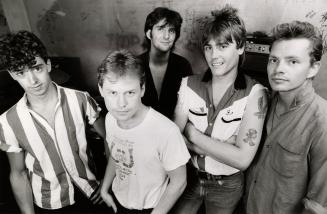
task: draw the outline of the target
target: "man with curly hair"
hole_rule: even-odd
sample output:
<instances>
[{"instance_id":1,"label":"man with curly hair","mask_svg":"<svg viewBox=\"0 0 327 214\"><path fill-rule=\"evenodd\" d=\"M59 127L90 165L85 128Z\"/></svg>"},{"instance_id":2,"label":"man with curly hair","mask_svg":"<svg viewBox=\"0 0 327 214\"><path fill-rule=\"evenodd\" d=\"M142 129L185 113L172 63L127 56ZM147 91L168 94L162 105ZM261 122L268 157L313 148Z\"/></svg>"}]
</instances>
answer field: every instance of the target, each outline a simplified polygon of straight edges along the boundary
<instances>
[{"instance_id":1,"label":"man with curly hair","mask_svg":"<svg viewBox=\"0 0 327 214\"><path fill-rule=\"evenodd\" d=\"M12 107L0 116L0 149L7 152L11 170L10 179L15 198L22 213L34 213L33 199L36 205L35 210L40 213L47 213L51 211L58 213L73 211L81 206L92 209L93 203L97 204L102 202L99 192L100 183L96 178L92 167L93 161L89 154L89 148L86 140L85 127L86 123L92 125L101 136L105 138L104 119L99 114L100 109L95 101L85 92L64 88L52 82L50 77L51 65L46 49L42 43L34 34L27 31L21 31L17 33L8 34L0 40L0 52L1 68L7 70L13 79L18 82L25 92L22 98Z\"/></svg>"}]
</instances>

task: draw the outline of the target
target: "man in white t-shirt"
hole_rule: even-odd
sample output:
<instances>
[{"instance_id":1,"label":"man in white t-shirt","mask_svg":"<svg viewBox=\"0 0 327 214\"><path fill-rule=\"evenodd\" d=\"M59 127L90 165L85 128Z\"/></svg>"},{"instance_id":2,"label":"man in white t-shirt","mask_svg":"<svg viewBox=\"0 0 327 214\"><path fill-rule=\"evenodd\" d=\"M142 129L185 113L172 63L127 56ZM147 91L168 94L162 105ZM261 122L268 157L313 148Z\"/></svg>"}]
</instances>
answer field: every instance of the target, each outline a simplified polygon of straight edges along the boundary
<instances>
[{"instance_id":1,"label":"man in white t-shirt","mask_svg":"<svg viewBox=\"0 0 327 214\"><path fill-rule=\"evenodd\" d=\"M145 90L145 75L139 60L126 50L112 52L105 58L98 71L99 89L101 94L104 98L106 106L109 112L106 117L106 129L108 130L106 138L111 153L104 179L101 191L101 195L108 206L112 206L115 212L122 213L167 213L182 193L186 185L186 172L185 165L190 157L182 136L177 126L167 118L150 107L145 106L141 101L143 95ZM113 194L109 191L111 185Z\"/></svg>"}]
</instances>

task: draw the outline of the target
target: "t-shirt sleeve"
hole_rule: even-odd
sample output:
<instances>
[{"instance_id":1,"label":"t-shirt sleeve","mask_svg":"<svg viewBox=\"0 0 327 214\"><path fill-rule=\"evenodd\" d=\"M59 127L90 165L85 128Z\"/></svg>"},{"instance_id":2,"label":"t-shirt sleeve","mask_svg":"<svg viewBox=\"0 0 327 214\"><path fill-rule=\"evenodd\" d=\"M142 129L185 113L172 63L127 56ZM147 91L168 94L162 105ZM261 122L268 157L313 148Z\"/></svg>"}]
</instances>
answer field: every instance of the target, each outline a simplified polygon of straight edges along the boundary
<instances>
[{"instance_id":1,"label":"t-shirt sleeve","mask_svg":"<svg viewBox=\"0 0 327 214\"><path fill-rule=\"evenodd\" d=\"M85 94L86 98L86 115L88 119L88 123L91 125L93 125L93 124L99 116L101 109L96 101L86 92Z\"/></svg>"},{"instance_id":2,"label":"t-shirt sleeve","mask_svg":"<svg viewBox=\"0 0 327 214\"><path fill-rule=\"evenodd\" d=\"M310 172L308 188L307 195L307 199L312 200L318 203L323 207L327 207L327 183L326 185L327 177L327 131L321 131L324 132L319 134L314 137L314 141L310 150L309 157L309 167Z\"/></svg>"},{"instance_id":3,"label":"t-shirt sleeve","mask_svg":"<svg viewBox=\"0 0 327 214\"><path fill-rule=\"evenodd\" d=\"M0 118L0 148L2 151L9 152L17 153L22 151L22 149L19 144L18 141L15 136L13 131L7 122L6 118L3 116L1 117Z\"/></svg>"},{"instance_id":4,"label":"t-shirt sleeve","mask_svg":"<svg viewBox=\"0 0 327 214\"><path fill-rule=\"evenodd\" d=\"M183 138L177 126L176 127L174 126L167 134L167 138L163 144L160 153L160 158L166 171L170 171L175 169L187 163L190 157L190 155L187 148Z\"/></svg>"}]
</instances>

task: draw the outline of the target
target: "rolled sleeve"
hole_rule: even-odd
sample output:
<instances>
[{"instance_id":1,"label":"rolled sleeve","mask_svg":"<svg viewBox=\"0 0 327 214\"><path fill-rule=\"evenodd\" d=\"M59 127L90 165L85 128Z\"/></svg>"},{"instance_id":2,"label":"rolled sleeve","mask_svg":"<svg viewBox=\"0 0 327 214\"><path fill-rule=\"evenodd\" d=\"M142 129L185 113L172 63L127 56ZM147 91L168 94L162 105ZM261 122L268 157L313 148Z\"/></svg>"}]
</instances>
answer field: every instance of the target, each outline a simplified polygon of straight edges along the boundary
<instances>
[{"instance_id":1,"label":"rolled sleeve","mask_svg":"<svg viewBox=\"0 0 327 214\"><path fill-rule=\"evenodd\" d=\"M186 77L182 79L180 88L178 92L178 99L176 107L177 108L181 111L184 112L188 112L188 98L187 87L188 77Z\"/></svg>"},{"instance_id":2,"label":"rolled sleeve","mask_svg":"<svg viewBox=\"0 0 327 214\"><path fill-rule=\"evenodd\" d=\"M8 152L17 153L22 151L22 148L20 147L18 142L12 130L9 126L4 117L1 117L0 120L0 149L3 151Z\"/></svg>"},{"instance_id":3,"label":"rolled sleeve","mask_svg":"<svg viewBox=\"0 0 327 214\"><path fill-rule=\"evenodd\" d=\"M310 179L308 184L307 199L312 200L318 203L323 207L327 207L327 133L325 130L323 133L318 135L314 137L314 141L310 150L309 163L310 173L309 177Z\"/></svg>"},{"instance_id":4,"label":"rolled sleeve","mask_svg":"<svg viewBox=\"0 0 327 214\"><path fill-rule=\"evenodd\" d=\"M86 114L88 119L88 123L91 125L98 119L101 109L96 101L87 93L86 94Z\"/></svg>"}]
</instances>

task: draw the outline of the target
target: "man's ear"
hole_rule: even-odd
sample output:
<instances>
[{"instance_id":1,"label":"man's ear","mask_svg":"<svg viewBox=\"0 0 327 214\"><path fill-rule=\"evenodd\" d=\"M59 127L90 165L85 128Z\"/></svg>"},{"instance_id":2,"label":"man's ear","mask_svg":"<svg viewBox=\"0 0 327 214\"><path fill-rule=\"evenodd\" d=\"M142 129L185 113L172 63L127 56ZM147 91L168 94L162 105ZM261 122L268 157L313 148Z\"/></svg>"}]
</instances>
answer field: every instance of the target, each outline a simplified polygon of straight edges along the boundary
<instances>
[{"instance_id":1,"label":"man's ear","mask_svg":"<svg viewBox=\"0 0 327 214\"><path fill-rule=\"evenodd\" d=\"M315 61L317 62L314 62L311 66L307 75L307 79L311 79L316 76L319 71L321 64L321 62L319 61Z\"/></svg>"},{"instance_id":2,"label":"man's ear","mask_svg":"<svg viewBox=\"0 0 327 214\"><path fill-rule=\"evenodd\" d=\"M101 96L104 97L103 95L103 91L102 87L98 84L98 88Z\"/></svg>"},{"instance_id":3,"label":"man's ear","mask_svg":"<svg viewBox=\"0 0 327 214\"><path fill-rule=\"evenodd\" d=\"M238 50L238 54L241 55L243 54L245 49L245 44L243 47L236 49Z\"/></svg>"},{"instance_id":4,"label":"man's ear","mask_svg":"<svg viewBox=\"0 0 327 214\"><path fill-rule=\"evenodd\" d=\"M52 68L51 62L50 58L49 60L48 58L46 63L48 72L50 73Z\"/></svg>"},{"instance_id":5,"label":"man's ear","mask_svg":"<svg viewBox=\"0 0 327 214\"><path fill-rule=\"evenodd\" d=\"M147 30L146 35L146 36L150 41L152 39L151 30L149 30L151 29Z\"/></svg>"},{"instance_id":6,"label":"man's ear","mask_svg":"<svg viewBox=\"0 0 327 214\"><path fill-rule=\"evenodd\" d=\"M143 97L145 93L145 86L146 88L145 83L143 83L141 87L141 97Z\"/></svg>"}]
</instances>

